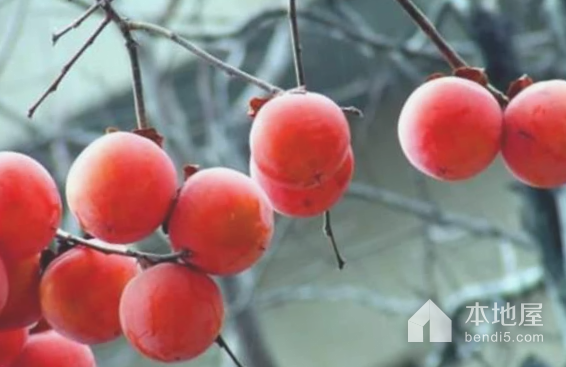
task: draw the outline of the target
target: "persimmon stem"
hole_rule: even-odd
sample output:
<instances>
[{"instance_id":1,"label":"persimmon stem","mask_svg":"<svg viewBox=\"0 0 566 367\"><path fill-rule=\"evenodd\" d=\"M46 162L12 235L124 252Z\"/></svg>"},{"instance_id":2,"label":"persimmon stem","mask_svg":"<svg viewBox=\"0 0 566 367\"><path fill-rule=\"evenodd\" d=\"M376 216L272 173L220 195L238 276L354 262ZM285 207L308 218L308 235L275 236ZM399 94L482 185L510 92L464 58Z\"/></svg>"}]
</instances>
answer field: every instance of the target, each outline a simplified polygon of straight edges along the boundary
<instances>
[{"instance_id":1,"label":"persimmon stem","mask_svg":"<svg viewBox=\"0 0 566 367\"><path fill-rule=\"evenodd\" d=\"M433 43L453 70L460 68L469 66L466 62L449 44L442 36L431 21L426 16L414 3L412 0L396 0L410 17ZM509 102L509 98L501 91L489 83L486 87L498 101L501 105L505 105Z\"/></svg>"},{"instance_id":2,"label":"persimmon stem","mask_svg":"<svg viewBox=\"0 0 566 367\"><path fill-rule=\"evenodd\" d=\"M52 83L48 88L40 97L29 109L27 114L28 118L32 118L35 113L37 109L45 100L48 96L56 91L59 85L73 66L84 53L94 42L111 20L109 16L106 16L96 29L93 34L89 37L85 43L73 57L64 65L60 74Z\"/></svg>"},{"instance_id":3,"label":"persimmon stem","mask_svg":"<svg viewBox=\"0 0 566 367\"><path fill-rule=\"evenodd\" d=\"M300 41L300 36L298 26L298 20L296 2L295 0L289 0L289 5L288 14L291 32L291 38L293 50L293 57L294 61L297 84L298 87L306 87L305 74L302 56L302 49Z\"/></svg>"},{"instance_id":4,"label":"persimmon stem","mask_svg":"<svg viewBox=\"0 0 566 367\"><path fill-rule=\"evenodd\" d=\"M222 349L224 349L234 363L237 367L243 367L243 364L241 363L227 344L222 335L219 335L216 340L217 345Z\"/></svg>"},{"instance_id":5,"label":"persimmon stem","mask_svg":"<svg viewBox=\"0 0 566 367\"><path fill-rule=\"evenodd\" d=\"M242 70L228 64L217 58L176 33L166 28L150 23L135 21L127 21L127 25L131 31L143 31L153 35L161 36L170 40L192 53L196 56L213 66L223 71L230 76L234 76L254 85L271 94L276 94L283 91L282 89L256 77Z\"/></svg>"},{"instance_id":6,"label":"persimmon stem","mask_svg":"<svg viewBox=\"0 0 566 367\"><path fill-rule=\"evenodd\" d=\"M324 214L323 232L329 240L335 255L339 269L342 270L346 264L345 260L341 254L334 236L332 228L331 219L331 214L328 209Z\"/></svg>"},{"instance_id":7,"label":"persimmon stem","mask_svg":"<svg viewBox=\"0 0 566 367\"><path fill-rule=\"evenodd\" d=\"M116 246L108 245L76 236L73 235L61 229L57 229L56 235L56 239L70 246L84 246L102 253L110 255L117 255L135 258L139 260L144 260L153 264L165 262L176 262L184 260L188 258L190 254L186 251L182 251L168 254L156 254L134 250L129 248L125 248L122 246Z\"/></svg>"},{"instance_id":8,"label":"persimmon stem","mask_svg":"<svg viewBox=\"0 0 566 367\"><path fill-rule=\"evenodd\" d=\"M123 36L130 60L132 76L132 83L136 116L136 120L138 129L146 129L150 127L148 120L145 106L142 79L138 53L138 45L132 35L127 21L116 12L111 6L109 1L106 1L101 4L107 14L118 27Z\"/></svg>"}]
</instances>

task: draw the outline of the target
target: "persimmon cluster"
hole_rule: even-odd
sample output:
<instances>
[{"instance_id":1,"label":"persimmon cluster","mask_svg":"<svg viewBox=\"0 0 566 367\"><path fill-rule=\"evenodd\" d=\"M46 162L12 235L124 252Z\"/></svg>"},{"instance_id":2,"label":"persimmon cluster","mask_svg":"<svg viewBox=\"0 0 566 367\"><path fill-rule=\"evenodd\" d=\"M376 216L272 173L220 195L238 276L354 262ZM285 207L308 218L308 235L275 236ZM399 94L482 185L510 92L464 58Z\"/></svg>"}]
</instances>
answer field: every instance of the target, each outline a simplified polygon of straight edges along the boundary
<instances>
[{"instance_id":1,"label":"persimmon cluster","mask_svg":"<svg viewBox=\"0 0 566 367\"><path fill-rule=\"evenodd\" d=\"M348 123L340 107L323 95L304 92L289 92L272 98L262 107L254 121L250 139L252 150L251 177L228 168L186 169L184 182L179 186L177 170L158 140L141 132L111 132L97 139L85 148L73 163L68 173L65 190L66 204L89 239L75 238L71 241L58 232L63 209L62 201L54 181L46 169L30 157L14 152L0 152L0 310L0 366L52 366L96 366L89 346L109 342L123 334L141 354L156 361L173 362L190 360L201 354L218 339L225 315L222 294L210 275L227 276L242 272L256 263L269 247L274 229L274 207L281 213L296 216L312 216L329 209L343 194L352 176L354 164ZM148 237L161 227L169 234L172 256L164 260L143 258L141 263L131 245Z\"/></svg>"},{"instance_id":2,"label":"persimmon cluster","mask_svg":"<svg viewBox=\"0 0 566 367\"><path fill-rule=\"evenodd\" d=\"M494 96L481 83L461 77L449 76L429 80L414 91L405 102L399 118L398 132L402 150L412 165L429 176L443 181L457 181L472 178L487 168L500 152L507 167L514 177L528 185L541 188L553 188L566 183L566 106L563 102L566 92L566 81L556 80L533 83L528 78L515 82L515 89L507 106L502 108Z\"/></svg>"},{"instance_id":3,"label":"persimmon cluster","mask_svg":"<svg viewBox=\"0 0 566 367\"><path fill-rule=\"evenodd\" d=\"M56 235L62 213L62 202L54 181L46 170L32 158L13 152L0 153L0 330L0 366L94 366L93 354L87 346L108 342L124 334L135 348L150 358L165 362L188 360L202 353L218 338L224 314L221 292L209 275L233 275L251 267L268 248L273 232L273 211L267 196L252 179L243 174L227 168L204 169L188 177L179 189L176 169L168 155L154 141L134 133L113 132L94 141L77 157L69 171L66 183L66 202L81 227L92 239L87 243L57 249L56 253L46 249ZM128 245L144 239L166 223L173 248L182 254L171 263L156 264L143 271L133 257L126 256ZM29 331L41 318L48 325L49 333L28 337ZM113 248L118 251L108 254L86 245L90 243ZM55 256L47 265L42 260L46 251Z\"/></svg>"}]
</instances>

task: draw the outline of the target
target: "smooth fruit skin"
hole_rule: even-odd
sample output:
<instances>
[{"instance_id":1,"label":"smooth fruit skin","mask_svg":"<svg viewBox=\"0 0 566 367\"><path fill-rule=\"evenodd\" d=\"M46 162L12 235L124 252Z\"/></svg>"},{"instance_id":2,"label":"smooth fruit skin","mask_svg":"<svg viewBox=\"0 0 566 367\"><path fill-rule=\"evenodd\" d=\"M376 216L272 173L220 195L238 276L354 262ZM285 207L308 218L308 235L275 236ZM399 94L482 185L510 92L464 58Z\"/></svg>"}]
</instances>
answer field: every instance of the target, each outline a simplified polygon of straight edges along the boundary
<instances>
[{"instance_id":1,"label":"smooth fruit skin","mask_svg":"<svg viewBox=\"0 0 566 367\"><path fill-rule=\"evenodd\" d=\"M138 241L148 236L160 226L164 220L176 194L177 178L173 163L164 151L152 141L133 133L123 132L114 132L101 137L89 145L76 159L69 171L66 186L66 194L69 207L85 231L97 238L110 243L130 243Z\"/></svg>"},{"instance_id":2,"label":"smooth fruit skin","mask_svg":"<svg viewBox=\"0 0 566 367\"><path fill-rule=\"evenodd\" d=\"M566 106L564 102L566 98L566 81L558 80L550 80L536 83L526 88L511 100L504 113L504 134L502 150L502 154L507 167L517 179L531 186L542 188L553 188L566 183Z\"/></svg>"},{"instance_id":3,"label":"smooth fruit skin","mask_svg":"<svg viewBox=\"0 0 566 367\"><path fill-rule=\"evenodd\" d=\"M250 163L250 172L251 176L263 189L269 198L274 209L281 214L292 217L309 217L319 215L333 206L342 196L346 190L352 178L354 170L354 156L350 149L346 160L341 167L330 179L318 186L312 188L302 189L294 189L283 186L265 176L257 167L253 159Z\"/></svg>"},{"instance_id":4,"label":"smooth fruit skin","mask_svg":"<svg viewBox=\"0 0 566 367\"><path fill-rule=\"evenodd\" d=\"M348 122L339 106L330 99L320 94L308 92L288 92L269 101L260 109L255 118L252 127L250 137L250 145L252 157L261 171L270 178L290 187L305 188L317 185L325 181L333 175L345 159L347 154L350 142L350 132Z\"/></svg>"},{"instance_id":5,"label":"smooth fruit skin","mask_svg":"<svg viewBox=\"0 0 566 367\"><path fill-rule=\"evenodd\" d=\"M180 191L177 203L173 210L169 223L169 235L174 250L188 249L191 254L190 263L209 274L224 275L236 274L250 267L258 260L268 247L273 234L274 218L272 206L262 189L249 177L239 172L225 168L213 168L200 171L189 177Z\"/></svg>"},{"instance_id":6,"label":"smooth fruit skin","mask_svg":"<svg viewBox=\"0 0 566 367\"><path fill-rule=\"evenodd\" d=\"M0 331L0 367L9 367L14 360L18 357L24 346L28 338L28 331L24 328L20 328L22 329L18 329L7 331Z\"/></svg>"},{"instance_id":7,"label":"smooth fruit skin","mask_svg":"<svg viewBox=\"0 0 566 367\"><path fill-rule=\"evenodd\" d=\"M442 77L427 82L415 90L405 102L399 118L398 133L402 150L411 164L424 173L439 180L454 181L468 179L478 174L490 165L500 150L502 131L502 111L496 99L482 86L472 81L456 77Z\"/></svg>"},{"instance_id":8,"label":"smooth fruit skin","mask_svg":"<svg viewBox=\"0 0 566 367\"><path fill-rule=\"evenodd\" d=\"M7 272L4 263L4 262L0 257L0 313L1 313L6 304L8 299L9 287L9 283L7 275Z\"/></svg>"},{"instance_id":9,"label":"smooth fruit skin","mask_svg":"<svg viewBox=\"0 0 566 367\"><path fill-rule=\"evenodd\" d=\"M125 336L135 349L147 357L160 362L178 362L193 359L205 351L218 338L224 317L224 310L220 292L216 284L206 275L178 264L164 263L150 268L132 280L125 289L120 304L120 317Z\"/></svg>"},{"instance_id":10,"label":"smooth fruit skin","mask_svg":"<svg viewBox=\"0 0 566 367\"><path fill-rule=\"evenodd\" d=\"M122 335L119 318L119 305L122 292L126 285L138 272L138 267L134 259L116 255L107 255L91 249L76 247L66 252L51 263L43 274L40 286L40 297L43 314L49 325L56 331L66 337L81 343L92 345L110 341Z\"/></svg>"},{"instance_id":11,"label":"smooth fruit skin","mask_svg":"<svg viewBox=\"0 0 566 367\"><path fill-rule=\"evenodd\" d=\"M14 152L0 152L0 256L7 262L26 258L38 253L50 243L61 220L62 210L61 199L56 184L46 169L33 159L25 155Z\"/></svg>"},{"instance_id":12,"label":"smooth fruit skin","mask_svg":"<svg viewBox=\"0 0 566 367\"><path fill-rule=\"evenodd\" d=\"M40 320L41 316L41 309L39 299L40 269L39 255L34 255L32 257L15 262L8 262L5 264L9 283L8 299L6 305L0 314L0 330L5 330L14 329L31 326Z\"/></svg>"},{"instance_id":13,"label":"smooth fruit skin","mask_svg":"<svg viewBox=\"0 0 566 367\"><path fill-rule=\"evenodd\" d=\"M88 346L75 342L60 335L53 331L48 331L30 336L21 353L10 367L96 367L96 362L93 354L91 350Z\"/></svg>"}]
</instances>

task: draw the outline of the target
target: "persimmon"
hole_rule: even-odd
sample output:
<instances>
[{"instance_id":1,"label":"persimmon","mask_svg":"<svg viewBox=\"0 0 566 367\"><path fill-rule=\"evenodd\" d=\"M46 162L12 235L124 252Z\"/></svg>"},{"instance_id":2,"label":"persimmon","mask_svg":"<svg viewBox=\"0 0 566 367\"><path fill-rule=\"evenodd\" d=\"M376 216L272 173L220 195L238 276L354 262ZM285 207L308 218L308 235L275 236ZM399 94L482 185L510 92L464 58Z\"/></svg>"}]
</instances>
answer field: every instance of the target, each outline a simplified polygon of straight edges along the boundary
<instances>
[{"instance_id":1,"label":"persimmon","mask_svg":"<svg viewBox=\"0 0 566 367\"><path fill-rule=\"evenodd\" d=\"M203 353L216 339L219 335L224 316L224 310L220 291L211 278L204 274L178 264L162 263L146 270L131 281L124 290L120 305L120 318L124 334L134 348L147 357L160 362L176 362L190 360Z\"/></svg>"},{"instance_id":2,"label":"persimmon","mask_svg":"<svg viewBox=\"0 0 566 367\"><path fill-rule=\"evenodd\" d=\"M496 99L481 84L458 77L442 77L428 81L414 91L405 102L399 118L398 133L402 150L412 165L422 172L439 180L454 181L468 179L478 174L490 165L500 150L502 131L502 111Z\"/></svg>"},{"instance_id":3,"label":"persimmon","mask_svg":"<svg viewBox=\"0 0 566 367\"><path fill-rule=\"evenodd\" d=\"M168 224L172 247L176 250L190 250L190 263L209 274L226 275L238 273L250 267L258 260L268 247L273 233L273 209L263 190L249 177L239 172L225 168L212 168L199 171L188 178L182 187Z\"/></svg>"},{"instance_id":4,"label":"persimmon","mask_svg":"<svg viewBox=\"0 0 566 367\"><path fill-rule=\"evenodd\" d=\"M6 268L5 267L4 262L0 257L0 313L1 313L7 302L9 289L9 282L7 276Z\"/></svg>"},{"instance_id":5,"label":"persimmon","mask_svg":"<svg viewBox=\"0 0 566 367\"><path fill-rule=\"evenodd\" d=\"M61 199L56 184L46 169L39 163L33 159L23 154L14 152L0 152L0 256L7 262L23 259L38 253L48 245L54 236L61 219L62 211Z\"/></svg>"},{"instance_id":6,"label":"persimmon","mask_svg":"<svg viewBox=\"0 0 566 367\"><path fill-rule=\"evenodd\" d=\"M54 330L66 337L81 343L92 345L110 341L121 335L121 330L119 318L119 305L122 292L126 285L137 273L138 269L135 260L131 258L117 255L107 255L89 248L77 247L71 249L50 263L43 275L40 286L40 298L43 316Z\"/></svg>"},{"instance_id":7,"label":"persimmon","mask_svg":"<svg viewBox=\"0 0 566 367\"><path fill-rule=\"evenodd\" d=\"M0 366L5 367L9 367L14 360L18 357L23 348L26 341L28 337L28 332L25 328L16 329L5 331L0 331Z\"/></svg>"},{"instance_id":8,"label":"persimmon","mask_svg":"<svg viewBox=\"0 0 566 367\"><path fill-rule=\"evenodd\" d=\"M350 132L348 122L340 107L329 98L318 93L306 92L287 92L270 100L261 107L254 120L250 136L250 145L252 157L260 170L269 178L291 187L304 188L315 186L329 179L340 167L346 158L350 143Z\"/></svg>"},{"instance_id":9,"label":"persimmon","mask_svg":"<svg viewBox=\"0 0 566 367\"><path fill-rule=\"evenodd\" d=\"M551 188L563 185L566 181L566 107L563 102L566 95L566 81L558 80L551 80L532 84L522 91L511 100L504 113L504 135L502 149L502 154L507 167L517 179L531 186L542 188Z\"/></svg>"},{"instance_id":10,"label":"persimmon","mask_svg":"<svg viewBox=\"0 0 566 367\"><path fill-rule=\"evenodd\" d=\"M87 346L71 340L64 337L54 331L49 331L36 334L30 336L21 353L9 367L96 367L96 362L91 349Z\"/></svg>"},{"instance_id":11,"label":"persimmon","mask_svg":"<svg viewBox=\"0 0 566 367\"><path fill-rule=\"evenodd\" d=\"M6 330L32 326L41 319L41 309L39 299L40 269L40 255L35 255L29 258L17 261L9 262L5 264L7 273L8 283L8 297L6 305L0 313L0 330Z\"/></svg>"},{"instance_id":12,"label":"persimmon","mask_svg":"<svg viewBox=\"0 0 566 367\"><path fill-rule=\"evenodd\" d=\"M76 159L69 171L66 184L66 194L69 207L83 229L91 235L109 243L129 243L138 241L149 235L162 224L175 197L177 185L177 178L175 168L170 158L159 146L147 138L129 132L114 132L101 137L89 145Z\"/></svg>"},{"instance_id":13,"label":"persimmon","mask_svg":"<svg viewBox=\"0 0 566 367\"><path fill-rule=\"evenodd\" d=\"M269 198L274 209L281 214L293 217L308 217L318 215L331 208L342 196L350 183L354 169L354 157L352 151L350 150L346 160L335 174L325 182L317 186L305 189L295 189L284 186L264 175L257 167L253 159L250 163L250 170L251 176L263 189Z\"/></svg>"}]
</instances>

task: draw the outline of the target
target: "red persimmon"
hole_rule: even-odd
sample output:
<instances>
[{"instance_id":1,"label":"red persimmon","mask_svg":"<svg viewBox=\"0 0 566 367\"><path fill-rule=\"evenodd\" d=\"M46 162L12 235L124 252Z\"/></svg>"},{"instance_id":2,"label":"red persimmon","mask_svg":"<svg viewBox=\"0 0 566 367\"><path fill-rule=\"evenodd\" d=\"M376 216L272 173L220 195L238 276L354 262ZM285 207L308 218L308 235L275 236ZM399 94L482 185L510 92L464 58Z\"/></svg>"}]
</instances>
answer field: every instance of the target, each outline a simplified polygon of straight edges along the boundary
<instances>
[{"instance_id":1,"label":"red persimmon","mask_svg":"<svg viewBox=\"0 0 566 367\"><path fill-rule=\"evenodd\" d=\"M424 173L437 179L451 181L468 179L480 173L494 160L501 146L502 124L502 111L496 99L481 85L472 81L456 77L443 77L426 82L412 93L403 106L399 119L398 132L402 150L412 165Z\"/></svg>"},{"instance_id":2,"label":"red persimmon","mask_svg":"<svg viewBox=\"0 0 566 367\"><path fill-rule=\"evenodd\" d=\"M566 183L566 106L564 102L566 95L566 81L558 80L550 80L536 83L526 88L511 100L504 113L504 134L502 150L502 154L507 167L517 179L531 186L542 188L553 188Z\"/></svg>"},{"instance_id":3,"label":"red persimmon","mask_svg":"<svg viewBox=\"0 0 566 367\"><path fill-rule=\"evenodd\" d=\"M9 290L9 283L7 275L7 272L4 263L4 262L0 257L0 313L1 313L7 302Z\"/></svg>"},{"instance_id":4,"label":"red persimmon","mask_svg":"<svg viewBox=\"0 0 566 367\"><path fill-rule=\"evenodd\" d=\"M347 155L350 142L350 134L348 122L340 107L327 97L320 94L308 92L288 92L270 100L261 107L254 120L250 136L250 145L252 157L261 171L270 178L290 187L305 188L317 185L327 180L339 169Z\"/></svg>"},{"instance_id":5,"label":"red persimmon","mask_svg":"<svg viewBox=\"0 0 566 367\"><path fill-rule=\"evenodd\" d=\"M140 240L149 235L161 225L165 218L176 193L177 181L175 169L171 160L159 146L150 140L133 133L123 132L114 132L101 137L93 142L80 154L71 167L67 177L66 192L69 207L85 231L97 238L110 243L130 243Z\"/></svg>"},{"instance_id":6,"label":"red persimmon","mask_svg":"<svg viewBox=\"0 0 566 367\"><path fill-rule=\"evenodd\" d=\"M64 337L54 331L48 331L43 333L35 334L30 336L21 353L16 359L10 367L96 367L95 358L90 348L86 345L81 344Z\"/></svg>"},{"instance_id":7,"label":"red persimmon","mask_svg":"<svg viewBox=\"0 0 566 367\"><path fill-rule=\"evenodd\" d=\"M225 275L238 273L252 266L261 256L269 245L273 232L273 212L271 204L262 189L249 177L239 172L225 168L213 168L200 171L189 177L181 189L168 225L173 250L189 250L191 255L190 260L193 265L210 274Z\"/></svg>"},{"instance_id":8,"label":"red persimmon","mask_svg":"<svg viewBox=\"0 0 566 367\"><path fill-rule=\"evenodd\" d=\"M61 200L56 184L45 168L28 156L14 152L0 152L0 256L7 262L23 259L38 253L50 243L61 220L62 208Z\"/></svg>"},{"instance_id":9,"label":"red persimmon","mask_svg":"<svg viewBox=\"0 0 566 367\"><path fill-rule=\"evenodd\" d=\"M35 255L29 258L17 261L5 263L8 280L8 297L6 305L0 314L0 330L14 329L31 326L41 319L41 309L39 299L40 267L39 255Z\"/></svg>"},{"instance_id":10,"label":"red persimmon","mask_svg":"<svg viewBox=\"0 0 566 367\"><path fill-rule=\"evenodd\" d=\"M92 345L110 341L121 335L121 330L119 318L119 305L122 292L128 282L137 274L138 268L134 259L117 255L107 255L88 248L77 247L68 251L50 263L43 275L40 286L40 297L43 315L51 327L61 335L81 343Z\"/></svg>"},{"instance_id":11,"label":"red persimmon","mask_svg":"<svg viewBox=\"0 0 566 367\"><path fill-rule=\"evenodd\" d=\"M323 183L315 187L304 189L295 189L283 186L265 176L257 167L253 159L250 164L250 170L251 176L263 189L269 198L274 209L281 214L293 217L308 217L318 215L331 208L342 196L350 183L354 169L354 159L352 151L350 150L346 160L338 171L333 176Z\"/></svg>"},{"instance_id":12,"label":"red persimmon","mask_svg":"<svg viewBox=\"0 0 566 367\"><path fill-rule=\"evenodd\" d=\"M224 316L224 310L220 292L216 284L207 275L177 264L163 263L150 268L133 279L125 288L120 305L120 318L124 334L131 344L141 353L151 359L163 362L187 361L198 356L214 343L220 332Z\"/></svg>"},{"instance_id":13,"label":"red persimmon","mask_svg":"<svg viewBox=\"0 0 566 367\"><path fill-rule=\"evenodd\" d=\"M28 332L25 328L16 329L7 331L0 331L0 366L5 367L9 367L13 361L17 358L23 348L26 341L28 337Z\"/></svg>"}]
</instances>

